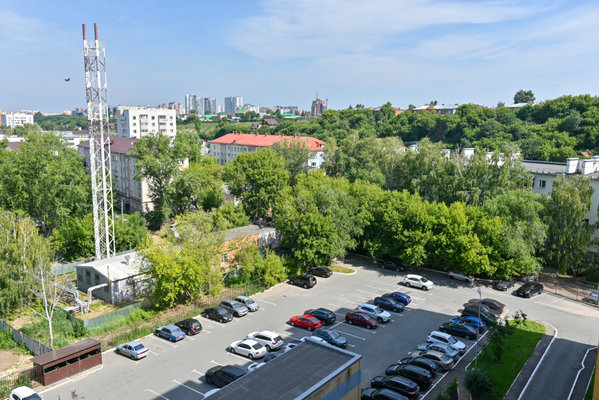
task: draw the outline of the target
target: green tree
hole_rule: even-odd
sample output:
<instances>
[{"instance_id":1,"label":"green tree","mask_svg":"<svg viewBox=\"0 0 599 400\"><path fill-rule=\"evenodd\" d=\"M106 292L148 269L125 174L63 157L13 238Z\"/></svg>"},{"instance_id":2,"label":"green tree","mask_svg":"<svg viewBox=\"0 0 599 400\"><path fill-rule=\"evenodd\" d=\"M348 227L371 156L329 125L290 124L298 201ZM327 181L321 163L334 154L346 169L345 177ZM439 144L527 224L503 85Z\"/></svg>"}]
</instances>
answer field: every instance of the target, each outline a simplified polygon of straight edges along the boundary
<instances>
[{"instance_id":1,"label":"green tree","mask_svg":"<svg viewBox=\"0 0 599 400\"><path fill-rule=\"evenodd\" d=\"M241 199L247 214L252 218L263 217L270 219L269 215L274 205L275 200L279 193L289 184L289 174L285 168L285 159L278 156L269 148L251 153L241 153L231 162L226 165L224 177L230 188L232 194Z\"/></svg>"},{"instance_id":2,"label":"green tree","mask_svg":"<svg viewBox=\"0 0 599 400\"><path fill-rule=\"evenodd\" d=\"M173 179L169 193L169 202L171 205L173 214L176 215L189 211L194 211L201 210L208 211L214 208L218 208L224 201L222 174L223 176L223 167L219 164L215 158L207 157L203 157L194 162L190 162L189 168L178 173Z\"/></svg>"},{"instance_id":3,"label":"green tree","mask_svg":"<svg viewBox=\"0 0 599 400\"><path fill-rule=\"evenodd\" d=\"M535 97L532 91L533 90L527 90L519 89L514 96L514 102L515 104L520 103L532 103L535 101Z\"/></svg>"},{"instance_id":4,"label":"green tree","mask_svg":"<svg viewBox=\"0 0 599 400\"><path fill-rule=\"evenodd\" d=\"M557 267L560 273L571 273L576 276L587 257L593 228L586 219L591 203L592 190L588 177L578 176L568 179L560 175L553 183L553 190L547 204L547 210L549 218L549 225L547 243L547 257L549 264Z\"/></svg>"},{"instance_id":5,"label":"green tree","mask_svg":"<svg viewBox=\"0 0 599 400\"><path fill-rule=\"evenodd\" d=\"M308 163L310 156L310 151L305 141L293 137L289 137L274 144L273 149L274 152L285 160L285 168L289 173L291 183L293 184L297 175L307 172L309 170Z\"/></svg>"},{"instance_id":6,"label":"green tree","mask_svg":"<svg viewBox=\"0 0 599 400\"><path fill-rule=\"evenodd\" d=\"M221 207L212 212L214 230L220 230L229 229L249 225L251 222L244 210L242 205L237 205L237 207L233 201L225 201Z\"/></svg>"}]
</instances>

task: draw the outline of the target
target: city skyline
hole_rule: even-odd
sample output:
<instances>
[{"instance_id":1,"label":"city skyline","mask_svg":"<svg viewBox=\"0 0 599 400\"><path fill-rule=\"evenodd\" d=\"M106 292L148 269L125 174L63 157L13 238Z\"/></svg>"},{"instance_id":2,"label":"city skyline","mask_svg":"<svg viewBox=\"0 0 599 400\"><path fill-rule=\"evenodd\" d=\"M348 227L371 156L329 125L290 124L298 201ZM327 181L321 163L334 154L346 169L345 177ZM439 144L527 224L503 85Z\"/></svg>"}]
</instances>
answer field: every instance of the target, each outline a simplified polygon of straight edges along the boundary
<instances>
[{"instance_id":1,"label":"city skyline","mask_svg":"<svg viewBox=\"0 0 599 400\"><path fill-rule=\"evenodd\" d=\"M154 105L172 101L183 103L186 94L217 98L217 105L223 105L225 96L242 96L245 102L263 106L291 103L309 111L316 90L322 99L329 99L328 108L338 109L358 104L374 108L390 100L395 107L417 106L436 100L441 104L474 103L492 106L500 101L510 104L517 89L531 89L540 101L566 94L597 94L599 57L597 42L599 5L591 1L541 1L477 2L456 0L450 3L437 1L412 2L384 0L368 2L333 0L324 4L311 0L290 4L268 0L238 3L229 0L171 9L158 2L97 3L43 2L38 0L27 3L0 1L0 74L5 78L0 93L0 109L8 111L27 109L60 112L85 105L81 24L98 23L100 40L106 44L108 79L108 100L111 105ZM197 26L209 34L199 36Z\"/></svg>"}]
</instances>

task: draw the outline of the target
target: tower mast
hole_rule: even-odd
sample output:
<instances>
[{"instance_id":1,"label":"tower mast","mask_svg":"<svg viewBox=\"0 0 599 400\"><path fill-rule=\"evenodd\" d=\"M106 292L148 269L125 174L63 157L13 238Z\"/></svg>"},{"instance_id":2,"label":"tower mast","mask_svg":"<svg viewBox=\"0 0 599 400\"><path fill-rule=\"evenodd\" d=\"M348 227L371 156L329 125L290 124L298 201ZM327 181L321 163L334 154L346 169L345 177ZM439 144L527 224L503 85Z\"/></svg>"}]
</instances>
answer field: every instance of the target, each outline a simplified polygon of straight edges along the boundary
<instances>
[{"instance_id":1,"label":"tower mast","mask_svg":"<svg viewBox=\"0 0 599 400\"><path fill-rule=\"evenodd\" d=\"M112 185L111 168L110 135L108 129L108 111L106 77L106 61L104 44L98 41L97 23L94 23L94 40L86 40L86 24L82 25L83 34L84 62L86 81L86 90L91 177L95 246L95 256L97 260L113 256L115 252Z\"/></svg>"}]
</instances>

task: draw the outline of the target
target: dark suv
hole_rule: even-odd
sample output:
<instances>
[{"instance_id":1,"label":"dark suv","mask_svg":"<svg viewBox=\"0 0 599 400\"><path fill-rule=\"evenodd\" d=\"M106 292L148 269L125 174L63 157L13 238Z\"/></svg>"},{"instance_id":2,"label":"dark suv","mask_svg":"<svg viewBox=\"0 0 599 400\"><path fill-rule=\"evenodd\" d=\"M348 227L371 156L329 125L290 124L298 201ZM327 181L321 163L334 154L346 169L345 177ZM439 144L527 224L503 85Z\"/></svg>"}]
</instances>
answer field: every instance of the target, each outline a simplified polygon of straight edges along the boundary
<instances>
[{"instance_id":1,"label":"dark suv","mask_svg":"<svg viewBox=\"0 0 599 400\"><path fill-rule=\"evenodd\" d=\"M233 315L223 307L217 307L211 307L206 309L202 316L211 319L221 322L229 322L233 319Z\"/></svg>"},{"instance_id":2,"label":"dark suv","mask_svg":"<svg viewBox=\"0 0 599 400\"><path fill-rule=\"evenodd\" d=\"M521 297L531 297L536 294L541 294L543 291L543 285L539 283L530 282L524 284L519 288L516 290L516 294Z\"/></svg>"},{"instance_id":3,"label":"dark suv","mask_svg":"<svg viewBox=\"0 0 599 400\"><path fill-rule=\"evenodd\" d=\"M324 325L328 325L333 324L336 320L336 316L334 312L325 308L318 308L316 309L310 309L305 311L304 314L312 315L313 316L319 319L323 324Z\"/></svg>"},{"instance_id":4,"label":"dark suv","mask_svg":"<svg viewBox=\"0 0 599 400\"><path fill-rule=\"evenodd\" d=\"M190 318L183 320L176 323L174 324L178 327L184 332L188 335L194 335L198 333L202 330L202 326L200 322L197 320L193 318Z\"/></svg>"},{"instance_id":5,"label":"dark suv","mask_svg":"<svg viewBox=\"0 0 599 400\"><path fill-rule=\"evenodd\" d=\"M230 365L223 366L216 366L211 368L206 372L205 376L207 383L221 388L238 379L245 374L244 370L238 367Z\"/></svg>"},{"instance_id":6,"label":"dark suv","mask_svg":"<svg viewBox=\"0 0 599 400\"><path fill-rule=\"evenodd\" d=\"M409 379L417 383L420 388L428 388L432 382L433 378L433 374L428 370L418 366L409 364L402 365L394 364L387 367L386 372L385 370L386 375L396 376L396 375L404 377Z\"/></svg>"},{"instance_id":7,"label":"dark suv","mask_svg":"<svg viewBox=\"0 0 599 400\"><path fill-rule=\"evenodd\" d=\"M311 275L303 274L304 275L299 275L291 278L290 281L291 284L305 288L311 288L316 285L317 282L315 277Z\"/></svg>"},{"instance_id":8,"label":"dark suv","mask_svg":"<svg viewBox=\"0 0 599 400\"><path fill-rule=\"evenodd\" d=\"M419 386L413 381L407 378L400 376L375 376L371 381L371 387L376 388L387 388L397 392L404 395L411 399L415 399L419 397L420 390Z\"/></svg>"}]
</instances>

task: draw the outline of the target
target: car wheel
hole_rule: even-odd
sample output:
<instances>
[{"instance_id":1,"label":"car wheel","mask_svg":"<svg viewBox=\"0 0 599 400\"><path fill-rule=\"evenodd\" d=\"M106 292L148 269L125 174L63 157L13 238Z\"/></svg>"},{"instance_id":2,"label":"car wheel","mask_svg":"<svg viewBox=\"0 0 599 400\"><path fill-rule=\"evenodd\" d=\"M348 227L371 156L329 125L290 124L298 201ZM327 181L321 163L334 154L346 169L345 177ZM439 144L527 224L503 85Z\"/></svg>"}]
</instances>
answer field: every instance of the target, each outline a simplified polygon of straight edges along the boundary
<instances>
[{"instance_id":1,"label":"car wheel","mask_svg":"<svg viewBox=\"0 0 599 400\"><path fill-rule=\"evenodd\" d=\"M305 289L307 289L307 285L305 284L304 283L302 287Z\"/></svg>"},{"instance_id":2,"label":"car wheel","mask_svg":"<svg viewBox=\"0 0 599 400\"><path fill-rule=\"evenodd\" d=\"M383 319L379 317L377 319L379 323L382 323L383 321Z\"/></svg>"},{"instance_id":3,"label":"car wheel","mask_svg":"<svg viewBox=\"0 0 599 400\"><path fill-rule=\"evenodd\" d=\"M404 284L406 287L410 287L410 283L409 282L405 282Z\"/></svg>"},{"instance_id":4,"label":"car wheel","mask_svg":"<svg viewBox=\"0 0 599 400\"><path fill-rule=\"evenodd\" d=\"M422 286L422 290L427 291L428 291L428 287L426 286Z\"/></svg>"},{"instance_id":5,"label":"car wheel","mask_svg":"<svg viewBox=\"0 0 599 400\"><path fill-rule=\"evenodd\" d=\"M371 325L369 324L367 324L366 327L367 329L371 329Z\"/></svg>"},{"instance_id":6,"label":"car wheel","mask_svg":"<svg viewBox=\"0 0 599 400\"><path fill-rule=\"evenodd\" d=\"M294 321L290 321L289 323L291 326L295 326L295 322Z\"/></svg>"},{"instance_id":7,"label":"car wheel","mask_svg":"<svg viewBox=\"0 0 599 400\"><path fill-rule=\"evenodd\" d=\"M353 324L351 323L353 323L351 319L346 320L347 323L351 325Z\"/></svg>"},{"instance_id":8,"label":"car wheel","mask_svg":"<svg viewBox=\"0 0 599 400\"><path fill-rule=\"evenodd\" d=\"M311 326L307 326L307 330L310 331L312 331L312 327Z\"/></svg>"},{"instance_id":9,"label":"car wheel","mask_svg":"<svg viewBox=\"0 0 599 400\"><path fill-rule=\"evenodd\" d=\"M231 347L230 350L231 353L236 354L237 354L235 348Z\"/></svg>"},{"instance_id":10,"label":"car wheel","mask_svg":"<svg viewBox=\"0 0 599 400\"><path fill-rule=\"evenodd\" d=\"M254 355L252 353L248 353L248 357L251 361L252 360L254 359Z\"/></svg>"},{"instance_id":11,"label":"car wheel","mask_svg":"<svg viewBox=\"0 0 599 400\"><path fill-rule=\"evenodd\" d=\"M212 378L210 376L206 376L206 382L211 385L214 385L213 382Z\"/></svg>"},{"instance_id":12,"label":"car wheel","mask_svg":"<svg viewBox=\"0 0 599 400\"><path fill-rule=\"evenodd\" d=\"M268 345L265 346L267 350L268 351L270 352L272 350L270 346Z\"/></svg>"}]
</instances>

